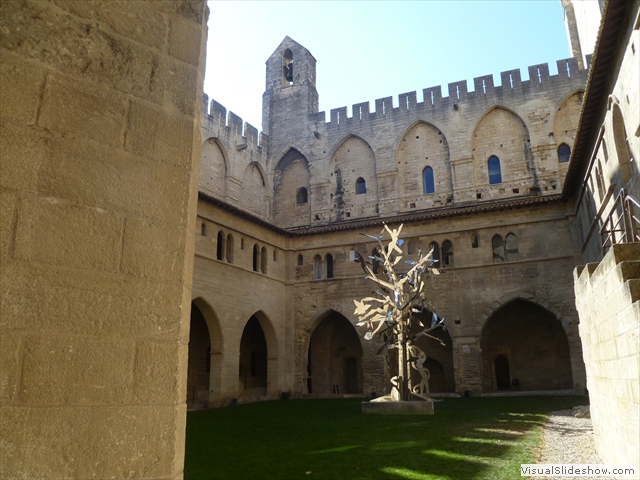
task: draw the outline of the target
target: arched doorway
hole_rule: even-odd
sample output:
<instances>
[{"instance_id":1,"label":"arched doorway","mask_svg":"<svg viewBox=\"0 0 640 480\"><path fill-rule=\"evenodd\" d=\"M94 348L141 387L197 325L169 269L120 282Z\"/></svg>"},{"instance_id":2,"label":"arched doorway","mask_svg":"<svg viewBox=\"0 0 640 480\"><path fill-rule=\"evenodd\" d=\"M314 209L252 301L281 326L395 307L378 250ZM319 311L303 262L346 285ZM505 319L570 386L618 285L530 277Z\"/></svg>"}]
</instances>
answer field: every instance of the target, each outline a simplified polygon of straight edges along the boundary
<instances>
[{"instance_id":1,"label":"arched doorway","mask_svg":"<svg viewBox=\"0 0 640 480\"><path fill-rule=\"evenodd\" d=\"M487 321L481 334L481 343L483 370L482 387L485 392L516 387L521 390L549 390L572 389L573 383L568 340L562 325L552 313L537 304L521 299L517 299L496 311Z\"/></svg>"},{"instance_id":2,"label":"arched doorway","mask_svg":"<svg viewBox=\"0 0 640 480\"><path fill-rule=\"evenodd\" d=\"M221 390L221 373L222 339L218 320L213 310L207 302L201 298L195 298L191 305L190 329L188 350L187 407L194 409L215 406L219 406Z\"/></svg>"},{"instance_id":3,"label":"arched doorway","mask_svg":"<svg viewBox=\"0 0 640 480\"><path fill-rule=\"evenodd\" d=\"M313 394L358 394L363 392L362 349L357 332L351 323L344 316L332 310L318 325L311 336L308 353L307 376L307 392Z\"/></svg>"},{"instance_id":4,"label":"arched doorway","mask_svg":"<svg viewBox=\"0 0 640 480\"><path fill-rule=\"evenodd\" d=\"M203 408L208 401L209 384L210 368L211 370L210 357L211 345L209 331L204 316L198 307L192 303L191 308L189 345L187 391L187 404L189 408Z\"/></svg>"},{"instance_id":5,"label":"arched doorway","mask_svg":"<svg viewBox=\"0 0 640 480\"><path fill-rule=\"evenodd\" d=\"M264 397L267 393L267 377L268 373L267 358L267 344L264 332L258 319L253 315L246 324L241 338L240 347L239 370L239 389L245 397Z\"/></svg>"}]
</instances>

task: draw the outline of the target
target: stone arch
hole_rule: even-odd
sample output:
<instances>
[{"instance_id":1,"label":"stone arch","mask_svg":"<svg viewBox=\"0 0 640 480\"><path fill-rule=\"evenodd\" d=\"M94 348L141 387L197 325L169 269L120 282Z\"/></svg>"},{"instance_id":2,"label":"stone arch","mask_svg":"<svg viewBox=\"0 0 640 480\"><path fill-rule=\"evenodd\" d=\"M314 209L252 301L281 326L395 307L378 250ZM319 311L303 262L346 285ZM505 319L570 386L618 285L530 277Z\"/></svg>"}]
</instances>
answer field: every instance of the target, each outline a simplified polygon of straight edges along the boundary
<instances>
[{"instance_id":1,"label":"stone arch","mask_svg":"<svg viewBox=\"0 0 640 480\"><path fill-rule=\"evenodd\" d=\"M501 302L495 302L491 307L491 313L484 323L480 336L482 375L482 390L486 392L505 387L499 384L500 375L504 375L504 370L497 372L496 358L504 357L502 364L508 365L511 378L511 389L524 390L561 390L573 388L573 374L571 352L568 333L558 316L540 301L532 296L526 299L515 292L502 297Z\"/></svg>"},{"instance_id":2,"label":"stone arch","mask_svg":"<svg viewBox=\"0 0 640 480\"><path fill-rule=\"evenodd\" d=\"M256 215L264 218L267 214L265 206L267 203L267 186L265 173L261 165L256 162L251 162L246 167L243 175L242 188L242 196L239 203L248 211Z\"/></svg>"},{"instance_id":3,"label":"stone arch","mask_svg":"<svg viewBox=\"0 0 640 480\"><path fill-rule=\"evenodd\" d=\"M378 191L375 154L369 143L359 136L349 135L340 142L334 152L330 157L329 174L331 217L332 221L339 221L351 218L376 215L378 211ZM359 177L363 178L367 186L366 194L356 195L356 182Z\"/></svg>"},{"instance_id":4,"label":"stone arch","mask_svg":"<svg viewBox=\"0 0 640 480\"><path fill-rule=\"evenodd\" d=\"M217 315L209 303L203 297L198 297L192 300L191 313L191 325L189 343L187 388L196 386L195 393L188 392L188 397L193 394L198 401L196 406L220 406L222 400L221 396L222 390L222 364L224 343L221 328ZM199 314L205 323L205 329L193 324L198 321L195 317ZM201 354L203 345L208 358ZM204 374L208 374L206 382L200 377ZM205 333L206 328L207 342L202 337ZM202 373L203 360L206 367Z\"/></svg>"},{"instance_id":5,"label":"stone arch","mask_svg":"<svg viewBox=\"0 0 640 480\"><path fill-rule=\"evenodd\" d=\"M255 318L259 323L265 338L267 350L267 381L266 392L268 396L273 397L279 393L279 373L278 368L279 348L277 334L272 321L264 311L260 310L252 314L251 318Z\"/></svg>"},{"instance_id":6,"label":"stone arch","mask_svg":"<svg viewBox=\"0 0 640 480\"><path fill-rule=\"evenodd\" d=\"M422 200L426 201L423 190L422 175L424 168L428 166L433 169L434 177L435 194L443 199L452 194L453 188L450 160L450 151L447 139L443 132L437 127L431 123L422 120L414 123L397 138L395 146L395 162L398 173L398 195L406 203L420 204ZM420 205L426 207L433 205Z\"/></svg>"},{"instance_id":7,"label":"stone arch","mask_svg":"<svg viewBox=\"0 0 640 480\"><path fill-rule=\"evenodd\" d=\"M438 341L425 336L418 338L415 342L416 346L424 352L427 358L424 364L430 372L429 386L430 392L437 393L447 393L455 391L455 376L453 346L453 341L451 336L447 330L441 329L435 329L428 334L443 341L446 346L442 346ZM411 371L411 378L414 385L421 380L418 372L412 368ZM425 316L422 323L427 325L431 318L431 312L420 314ZM415 325L414 326L411 333L417 333L423 328ZM437 372L431 370L430 365L442 369Z\"/></svg>"},{"instance_id":8,"label":"stone arch","mask_svg":"<svg viewBox=\"0 0 640 480\"><path fill-rule=\"evenodd\" d=\"M282 227L287 227L303 225L308 225L310 221L311 201L310 183L311 179L309 163L307 157L295 148L291 147L279 160L274 170L274 177L273 181L274 189L273 214L275 223ZM307 192L306 202L298 204L297 195L300 188L305 188Z\"/></svg>"},{"instance_id":9,"label":"stone arch","mask_svg":"<svg viewBox=\"0 0 640 480\"><path fill-rule=\"evenodd\" d=\"M345 316L333 309L325 311L311 322L311 328L307 329L308 336L306 340L306 392L312 394L357 394L363 392L364 376L362 366L363 348L358 334L352 322Z\"/></svg>"},{"instance_id":10,"label":"stone arch","mask_svg":"<svg viewBox=\"0 0 640 480\"><path fill-rule=\"evenodd\" d=\"M471 142L476 186L489 186L489 177L487 169L487 161L491 156L491 152L499 149L502 153L502 157L498 157L500 161L502 174L502 188L511 185L532 187L538 185L530 145L530 137L529 130L524 120L510 109L500 106L494 106L482 115L474 127ZM495 132L505 132L500 135Z\"/></svg>"},{"instance_id":11,"label":"stone arch","mask_svg":"<svg viewBox=\"0 0 640 480\"><path fill-rule=\"evenodd\" d=\"M553 131L556 150L563 142L573 150L574 140L578 125L578 120L582 105L582 99L584 92L580 89L576 89L559 101L556 105L553 114Z\"/></svg>"},{"instance_id":12,"label":"stone arch","mask_svg":"<svg viewBox=\"0 0 640 480\"><path fill-rule=\"evenodd\" d=\"M227 156L223 147L220 143L217 138L211 137L203 142L202 149L199 182L199 188L209 195L224 199L227 194L227 187L228 167Z\"/></svg>"}]
</instances>

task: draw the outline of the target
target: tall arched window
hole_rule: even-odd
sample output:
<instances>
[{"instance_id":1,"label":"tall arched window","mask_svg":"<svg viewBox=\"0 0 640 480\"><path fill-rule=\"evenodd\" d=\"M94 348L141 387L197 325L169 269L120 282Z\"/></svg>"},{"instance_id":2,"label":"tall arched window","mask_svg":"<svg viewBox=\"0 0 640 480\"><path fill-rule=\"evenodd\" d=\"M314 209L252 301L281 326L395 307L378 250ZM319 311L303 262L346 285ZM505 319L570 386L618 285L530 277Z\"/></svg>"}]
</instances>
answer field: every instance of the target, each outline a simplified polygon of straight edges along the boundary
<instances>
[{"instance_id":1,"label":"tall arched window","mask_svg":"<svg viewBox=\"0 0 640 480\"><path fill-rule=\"evenodd\" d=\"M517 238L513 233L509 233L505 238L505 261L514 261L518 260L518 255Z\"/></svg>"},{"instance_id":2,"label":"tall arched window","mask_svg":"<svg viewBox=\"0 0 640 480\"><path fill-rule=\"evenodd\" d=\"M502 237L499 235L495 235L492 239L493 259L494 263L499 263L504 262L504 247Z\"/></svg>"},{"instance_id":3,"label":"tall arched window","mask_svg":"<svg viewBox=\"0 0 640 480\"><path fill-rule=\"evenodd\" d=\"M571 150L569 146L563 143L559 146L557 150L559 162L562 163L568 162L570 158Z\"/></svg>"},{"instance_id":4,"label":"tall arched window","mask_svg":"<svg viewBox=\"0 0 640 480\"><path fill-rule=\"evenodd\" d=\"M293 55L290 49L286 49L283 55L283 83L288 84L293 83Z\"/></svg>"},{"instance_id":5,"label":"tall arched window","mask_svg":"<svg viewBox=\"0 0 640 480\"><path fill-rule=\"evenodd\" d=\"M489 183L492 184L497 184L502 183L500 160L495 156L491 156L488 161L488 165Z\"/></svg>"},{"instance_id":6,"label":"tall arched window","mask_svg":"<svg viewBox=\"0 0 640 480\"><path fill-rule=\"evenodd\" d=\"M253 271L258 271L259 261L259 250L257 244L255 244L253 248Z\"/></svg>"},{"instance_id":7,"label":"tall arched window","mask_svg":"<svg viewBox=\"0 0 640 480\"><path fill-rule=\"evenodd\" d=\"M361 177L359 177L356 182L356 194L365 194L366 192L366 184L365 180Z\"/></svg>"},{"instance_id":8,"label":"tall arched window","mask_svg":"<svg viewBox=\"0 0 640 480\"><path fill-rule=\"evenodd\" d=\"M325 262L324 268L326 273L325 278L333 278L333 259L332 255L328 253L325 257Z\"/></svg>"},{"instance_id":9,"label":"tall arched window","mask_svg":"<svg viewBox=\"0 0 640 480\"><path fill-rule=\"evenodd\" d=\"M454 267L453 249L452 242L448 241L443 242L442 247L442 267Z\"/></svg>"},{"instance_id":10,"label":"tall arched window","mask_svg":"<svg viewBox=\"0 0 640 480\"><path fill-rule=\"evenodd\" d=\"M351 249L349 253L349 261L355 261L356 259L355 249Z\"/></svg>"},{"instance_id":11,"label":"tall arched window","mask_svg":"<svg viewBox=\"0 0 640 480\"><path fill-rule=\"evenodd\" d=\"M472 234L471 239L471 244L472 248L478 248L479 243L477 234Z\"/></svg>"},{"instance_id":12,"label":"tall arched window","mask_svg":"<svg viewBox=\"0 0 640 480\"><path fill-rule=\"evenodd\" d=\"M307 204L308 200L308 192L306 188L307 187L301 187L297 189L296 198L296 203L299 205Z\"/></svg>"},{"instance_id":13,"label":"tall arched window","mask_svg":"<svg viewBox=\"0 0 640 480\"><path fill-rule=\"evenodd\" d=\"M432 258L435 262L435 267L440 266L440 251L439 244L436 242L432 242L430 245L430 249L434 250L433 251Z\"/></svg>"},{"instance_id":14,"label":"tall arched window","mask_svg":"<svg viewBox=\"0 0 640 480\"><path fill-rule=\"evenodd\" d=\"M262 247L261 252L261 272L264 274L268 273L267 272L267 260L268 260L266 247Z\"/></svg>"},{"instance_id":15,"label":"tall arched window","mask_svg":"<svg viewBox=\"0 0 640 480\"><path fill-rule=\"evenodd\" d=\"M223 231L219 231L217 237L217 245L216 256L217 260L223 260L224 252L224 236L222 232Z\"/></svg>"},{"instance_id":16,"label":"tall arched window","mask_svg":"<svg viewBox=\"0 0 640 480\"><path fill-rule=\"evenodd\" d=\"M430 194L435 192L434 174L432 168L428 166L423 171L422 177L423 179L423 194Z\"/></svg>"},{"instance_id":17,"label":"tall arched window","mask_svg":"<svg viewBox=\"0 0 640 480\"><path fill-rule=\"evenodd\" d=\"M301 254L299 254L297 258L297 264L298 266L302 266L303 264L303 255Z\"/></svg>"},{"instance_id":18,"label":"tall arched window","mask_svg":"<svg viewBox=\"0 0 640 480\"><path fill-rule=\"evenodd\" d=\"M320 256L316 255L313 260L314 274L314 279L321 279L322 277L322 260Z\"/></svg>"},{"instance_id":19,"label":"tall arched window","mask_svg":"<svg viewBox=\"0 0 640 480\"><path fill-rule=\"evenodd\" d=\"M227 237L226 246L226 258L227 262L232 263L233 263L233 258L234 242L233 237L230 233Z\"/></svg>"}]
</instances>

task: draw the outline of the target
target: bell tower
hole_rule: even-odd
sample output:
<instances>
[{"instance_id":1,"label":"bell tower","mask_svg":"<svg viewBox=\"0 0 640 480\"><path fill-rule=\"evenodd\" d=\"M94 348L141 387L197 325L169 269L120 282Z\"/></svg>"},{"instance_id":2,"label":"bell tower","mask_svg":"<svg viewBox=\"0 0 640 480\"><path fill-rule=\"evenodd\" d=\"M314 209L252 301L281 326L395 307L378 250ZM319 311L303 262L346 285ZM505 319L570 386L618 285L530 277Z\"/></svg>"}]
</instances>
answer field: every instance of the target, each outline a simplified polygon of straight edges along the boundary
<instances>
[{"instance_id":1,"label":"bell tower","mask_svg":"<svg viewBox=\"0 0 640 480\"><path fill-rule=\"evenodd\" d=\"M308 50L287 36L269 58L266 62L266 89L263 95L263 108L262 129L271 139L277 142L278 132L285 128L290 132L298 129L308 121L308 115L318 113L318 94L316 88L316 60Z\"/></svg>"}]
</instances>

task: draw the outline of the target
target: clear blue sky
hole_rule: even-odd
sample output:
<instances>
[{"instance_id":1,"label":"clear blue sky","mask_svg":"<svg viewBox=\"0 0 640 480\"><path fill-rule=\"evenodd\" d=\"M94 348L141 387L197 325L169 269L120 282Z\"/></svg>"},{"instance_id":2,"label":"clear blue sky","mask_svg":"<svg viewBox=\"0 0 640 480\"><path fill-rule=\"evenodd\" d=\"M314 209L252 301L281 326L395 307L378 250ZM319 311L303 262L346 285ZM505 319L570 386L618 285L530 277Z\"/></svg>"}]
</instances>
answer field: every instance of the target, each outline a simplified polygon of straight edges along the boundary
<instances>
[{"instance_id":1,"label":"clear blue sky","mask_svg":"<svg viewBox=\"0 0 640 480\"><path fill-rule=\"evenodd\" d=\"M265 84L265 61L287 35L308 49L317 60L317 86L321 111L325 111L328 119L329 109L348 106L350 112L352 104L368 101L373 112L375 98L393 96L396 107L398 94L416 91L421 102L423 88L441 85L446 96L447 84L466 79L469 90L473 90L472 78L490 74L494 75L494 84L500 85L500 71L521 68L523 79L528 79L527 66L548 62L552 75L558 72L554 61L570 57L564 21L564 12L559 0L385 1L234 1L209 0L210 9L205 92L261 131L261 105Z\"/></svg>"}]
</instances>

